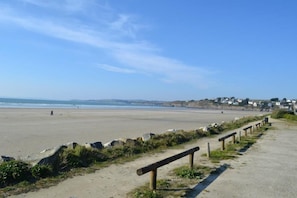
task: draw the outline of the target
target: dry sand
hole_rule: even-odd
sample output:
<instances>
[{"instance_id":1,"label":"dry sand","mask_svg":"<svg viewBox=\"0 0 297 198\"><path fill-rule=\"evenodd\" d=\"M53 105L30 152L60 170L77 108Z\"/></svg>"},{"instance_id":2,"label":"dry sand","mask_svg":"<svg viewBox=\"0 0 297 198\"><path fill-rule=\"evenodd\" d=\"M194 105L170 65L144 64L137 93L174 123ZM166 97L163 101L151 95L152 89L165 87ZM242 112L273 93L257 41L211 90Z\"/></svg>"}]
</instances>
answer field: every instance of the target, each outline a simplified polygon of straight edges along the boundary
<instances>
[{"instance_id":1,"label":"dry sand","mask_svg":"<svg viewBox=\"0 0 297 198\"><path fill-rule=\"evenodd\" d=\"M159 109L54 109L54 115L50 116L51 109L8 109L2 108L0 112L0 155L12 156L16 158L29 155L70 142L76 142L80 144L99 141L103 143L119 138L133 138L142 136L142 134L150 132L157 133L162 133L169 129L182 129L187 130L196 129L214 122L230 121L237 117L241 117L249 115L256 115L260 112L242 111L224 111L223 115L221 111L209 110L179 109L169 109L165 108Z\"/></svg>"}]
</instances>

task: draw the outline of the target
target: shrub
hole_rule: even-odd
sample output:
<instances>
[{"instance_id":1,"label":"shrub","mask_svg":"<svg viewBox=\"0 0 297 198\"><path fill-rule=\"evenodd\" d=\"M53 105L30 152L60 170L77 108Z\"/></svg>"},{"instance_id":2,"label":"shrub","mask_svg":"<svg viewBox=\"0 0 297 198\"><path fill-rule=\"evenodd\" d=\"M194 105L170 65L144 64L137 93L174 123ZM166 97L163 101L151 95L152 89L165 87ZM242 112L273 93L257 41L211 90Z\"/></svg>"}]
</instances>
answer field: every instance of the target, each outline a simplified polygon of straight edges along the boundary
<instances>
[{"instance_id":1,"label":"shrub","mask_svg":"<svg viewBox=\"0 0 297 198\"><path fill-rule=\"evenodd\" d=\"M66 149L60 154L57 166L58 170L62 170L62 171L71 169L72 168L85 167L90 165L91 163L105 161L109 158L105 155L99 150L90 148L86 148L86 147L78 145L73 149L70 148Z\"/></svg>"},{"instance_id":2,"label":"shrub","mask_svg":"<svg viewBox=\"0 0 297 198\"><path fill-rule=\"evenodd\" d=\"M293 114L288 114L284 115L284 118L288 120L295 121L297 121L297 116Z\"/></svg>"},{"instance_id":3,"label":"shrub","mask_svg":"<svg viewBox=\"0 0 297 198\"><path fill-rule=\"evenodd\" d=\"M202 137L206 137L210 135L210 133L208 132L203 131L202 129L199 129L195 131L195 135L193 139L194 139Z\"/></svg>"},{"instance_id":4,"label":"shrub","mask_svg":"<svg viewBox=\"0 0 297 198\"><path fill-rule=\"evenodd\" d=\"M210 127L208 130L211 136L212 135L220 134L222 131L221 126L220 128L216 127Z\"/></svg>"},{"instance_id":5,"label":"shrub","mask_svg":"<svg viewBox=\"0 0 297 198\"><path fill-rule=\"evenodd\" d=\"M45 178L50 176L53 175L53 170L51 166L47 165L36 165L31 168L31 173L33 177L37 179L41 178Z\"/></svg>"},{"instance_id":6,"label":"shrub","mask_svg":"<svg viewBox=\"0 0 297 198\"><path fill-rule=\"evenodd\" d=\"M281 110L276 110L272 112L271 117L272 118L278 119L281 118L285 118L285 115L293 115L295 114L291 111L290 111L283 109L279 109Z\"/></svg>"},{"instance_id":7,"label":"shrub","mask_svg":"<svg viewBox=\"0 0 297 198\"><path fill-rule=\"evenodd\" d=\"M288 120L295 121L297 121L297 116L293 113L295 112L291 111L282 109L281 110L277 110L272 113L271 116L273 118L277 119L284 118Z\"/></svg>"},{"instance_id":8,"label":"shrub","mask_svg":"<svg viewBox=\"0 0 297 198\"><path fill-rule=\"evenodd\" d=\"M239 128L246 124L251 122L260 120L264 118L266 116L247 116L249 117L245 117L231 122L226 122L221 125L221 132L226 130L230 130Z\"/></svg>"},{"instance_id":9,"label":"shrub","mask_svg":"<svg viewBox=\"0 0 297 198\"><path fill-rule=\"evenodd\" d=\"M164 137L165 143L166 146L169 147L178 145L186 142L189 141L183 134L177 133L171 133L169 134Z\"/></svg>"},{"instance_id":10,"label":"shrub","mask_svg":"<svg viewBox=\"0 0 297 198\"><path fill-rule=\"evenodd\" d=\"M0 166L0 186L3 187L21 182L22 181L27 180L31 178L31 174L30 169L28 164L21 161L16 161L12 160L14 161L5 162L1 163Z\"/></svg>"},{"instance_id":11,"label":"shrub","mask_svg":"<svg viewBox=\"0 0 297 198\"><path fill-rule=\"evenodd\" d=\"M83 166L83 162L77 154L76 156L75 150L69 149L62 153L60 161L60 166L62 170L66 170L77 167L81 167Z\"/></svg>"}]
</instances>

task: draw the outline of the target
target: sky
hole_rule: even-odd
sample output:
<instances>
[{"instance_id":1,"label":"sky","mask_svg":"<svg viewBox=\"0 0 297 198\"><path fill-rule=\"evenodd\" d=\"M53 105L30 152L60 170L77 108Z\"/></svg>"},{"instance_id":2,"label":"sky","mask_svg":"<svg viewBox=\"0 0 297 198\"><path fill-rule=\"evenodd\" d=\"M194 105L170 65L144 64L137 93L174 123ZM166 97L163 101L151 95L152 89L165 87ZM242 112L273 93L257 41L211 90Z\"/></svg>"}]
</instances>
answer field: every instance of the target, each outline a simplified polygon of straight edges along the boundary
<instances>
[{"instance_id":1,"label":"sky","mask_svg":"<svg viewBox=\"0 0 297 198\"><path fill-rule=\"evenodd\" d=\"M0 97L5 97L66 100L71 99L134 99L157 100L196 100L228 96L232 97L256 99L287 98L297 98L295 89L297 69L297 1L292 0L161 0L19 0L0 0Z\"/></svg>"}]
</instances>

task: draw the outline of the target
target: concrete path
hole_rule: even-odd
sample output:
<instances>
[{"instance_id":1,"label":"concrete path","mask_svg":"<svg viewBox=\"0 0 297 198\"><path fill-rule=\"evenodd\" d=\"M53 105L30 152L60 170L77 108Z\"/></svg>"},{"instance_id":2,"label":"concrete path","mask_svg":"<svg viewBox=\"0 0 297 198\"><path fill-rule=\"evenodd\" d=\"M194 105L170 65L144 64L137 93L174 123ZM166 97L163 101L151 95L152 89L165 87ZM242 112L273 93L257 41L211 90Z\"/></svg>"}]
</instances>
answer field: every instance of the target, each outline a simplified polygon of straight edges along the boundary
<instances>
[{"instance_id":1,"label":"concrete path","mask_svg":"<svg viewBox=\"0 0 297 198\"><path fill-rule=\"evenodd\" d=\"M272 120L272 126L277 128L274 130L269 130L266 135L265 135L242 156L235 160L227 161L221 166L220 173L221 174L210 177L205 181L197 185L194 192L189 197L213 198L217 197L224 198L252 198L281 198L279 197L293 198L297 198L297 126L276 120Z\"/></svg>"}]
</instances>

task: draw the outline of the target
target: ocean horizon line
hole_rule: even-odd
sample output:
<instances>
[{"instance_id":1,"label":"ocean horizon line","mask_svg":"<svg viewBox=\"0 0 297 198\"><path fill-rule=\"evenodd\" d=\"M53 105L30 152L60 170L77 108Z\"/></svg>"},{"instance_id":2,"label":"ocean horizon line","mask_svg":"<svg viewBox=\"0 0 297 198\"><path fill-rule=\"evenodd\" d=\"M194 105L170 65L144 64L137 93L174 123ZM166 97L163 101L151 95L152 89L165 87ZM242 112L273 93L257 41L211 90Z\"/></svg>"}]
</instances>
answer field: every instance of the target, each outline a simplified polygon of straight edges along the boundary
<instances>
[{"instance_id":1,"label":"ocean horizon line","mask_svg":"<svg viewBox=\"0 0 297 198\"><path fill-rule=\"evenodd\" d=\"M145 100L134 100L114 99L100 99L80 100L76 99L66 100L39 99L14 98L6 98L2 97L0 100L0 108L88 108L126 108L162 108L161 102Z\"/></svg>"}]
</instances>

